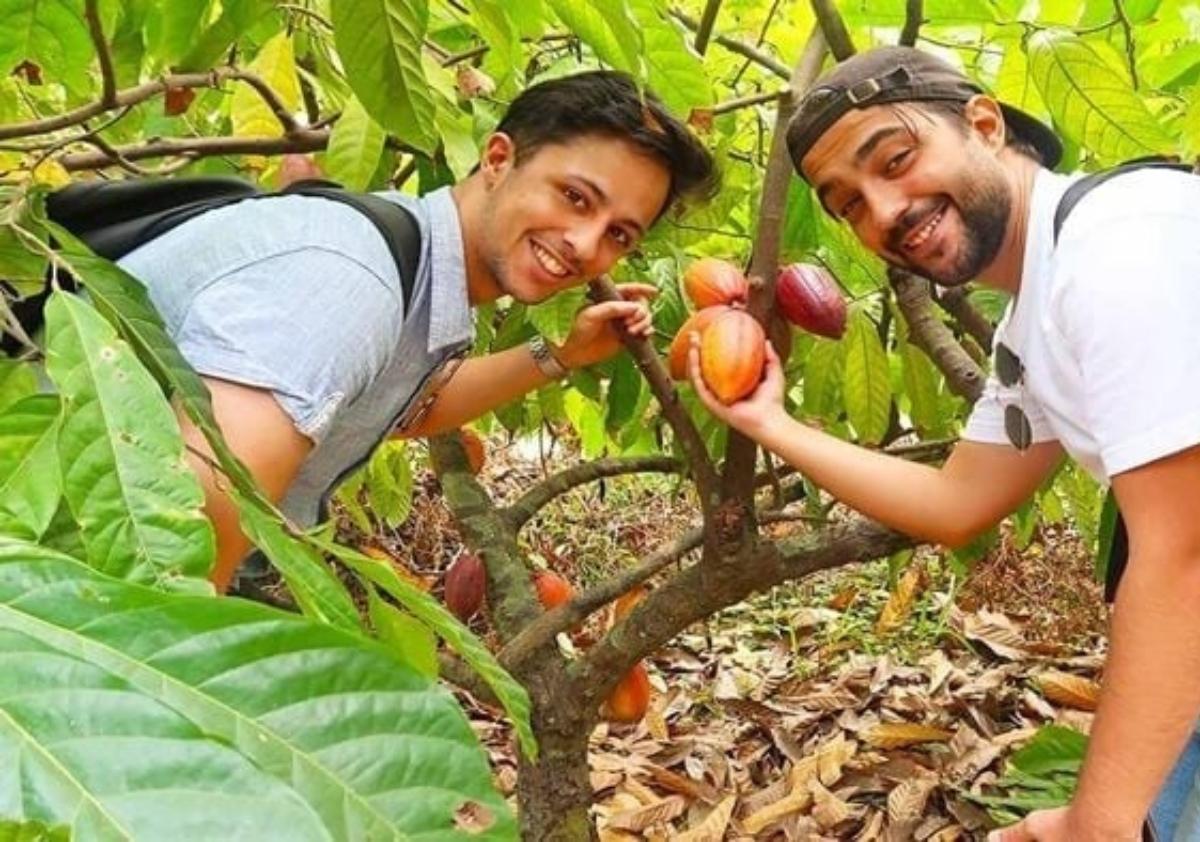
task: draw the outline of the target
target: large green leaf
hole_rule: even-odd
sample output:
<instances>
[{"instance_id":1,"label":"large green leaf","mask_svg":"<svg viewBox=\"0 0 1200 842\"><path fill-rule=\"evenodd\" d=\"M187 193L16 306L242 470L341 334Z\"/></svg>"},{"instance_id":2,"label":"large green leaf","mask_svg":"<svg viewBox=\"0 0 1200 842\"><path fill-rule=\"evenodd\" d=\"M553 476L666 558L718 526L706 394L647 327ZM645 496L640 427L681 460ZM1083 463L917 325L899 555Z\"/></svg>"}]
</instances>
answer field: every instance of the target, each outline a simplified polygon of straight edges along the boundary
<instances>
[{"instance_id":1,"label":"large green leaf","mask_svg":"<svg viewBox=\"0 0 1200 842\"><path fill-rule=\"evenodd\" d=\"M903 367L903 379L905 395L909 398L912 420L924 435L935 435L944 431L945 421L942 415L939 399L939 378L937 369L925 353L907 341L902 341L899 348Z\"/></svg>"},{"instance_id":2,"label":"large green leaf","mask_svg":"<svg viewBox=\"0 0 1200 842\"><path fill-rule=\"evenodd\" d=\"M56 442L60 412L60 398L50 395L32 395L5 409L0 415L0 532L36 540L46 531L58 505L62 487Z\"/></svg>"},{"instance_id":3,"label":"large green leaf","mask_svg":"<svg viewBox=\"0 0 1200 842\"><path fill-rule=\"evenodd\" d=\"M480 675L495 694L512 720L520 744L527 757L536 758L537 746L530 722L531 704L526 690L509 675L485 646L441 604L428 594L401 578L389 564L382 563L357 551L316 537L314 543L338 559L394 599L410 613L438 635L473 669Z\"/></svg>"},{"instance_id":4,"label":"large green leaf","mask_svg":"<svg viewBox=\"0 0 1200 842\"><path fill-rule=\"evenodd\" d=\"M385 442L373 453L365 469L365 485L370 506L375 516L392 528L396 528L408 518L412 504L414 478L406 441L393 439Z\"/></svg>"},{"instance_id":5,"label":"large green leaf","mask_svg":"<svg viewBox=\"0 0 1200 842\"><path fill-rule=\"evenodd\" d=\"M171 0L171 2L153 4L147 23L149 47L168 65L176 64L183 58L196 42L197 34L202 31L205 20L214 0Z\"/></svg>"},{"instance_id":6,"label":"large green leaf","mask_svg":"<svg viewBox=\"0 0 1200 842\"><path fill-rule=\"evenodd\" d=\"M352 190L359 191L366 190L382 156L386 133L371 119L357 97L351 96L346 102L341 114L332 131L325 159L326 171L330 177Z\"/></svg>"},{"instance_id":7,"label":"large green leaf","mask_svg":"<svg viewBox=\"0 0 1200 842\"><path fill-rule=\"evenodd\" d=\"M631 356L622 353L614 362L614 373L609 385L607 396L606 428L614 433L620 430L633 419L640 403L645 381Z\"/></svg>"},{"instance_id":8,"label":"large green leaf","mask_svg":"<svg viewBox=\"0 0 1200 842\"><path fill-rule=\"evenodd\" d=\"M1058 129L1072 140L1086 147L1109 163L1171 151L1172 142L1128 81L1119 73L1087 42L1070 32L1061 30L1044 30L1030 38L1028 44L1030 71Z\"/></svg>"},{"instance_id":9,"label":"large green leaf","mask_svg":"<svg viewBox=\"0 0 1200 842\"><path fill-rule=\"evenodd\" d=\"M65 83L76 94L85 94L91 85L88 71L95 55L83 14L84 0L0 0L0 66L5 74L27 59L41 66L44 80Z\"/></svg>"},{"instance_id":10,"label":"large green leaf","mask_svg":"<svg viewBox=\"0 0 1200 842\"><path fill-rule=\"evenodd\" d=\"M152 378L110 324L79 297L56 291L47 303L47 371L64 399L59 445L63 476L63 492L82 531L90 563L102 572L139 582L173 586L181 579L203 580L211 566L216 545L211 525L202 512L203 492L186 459L179 425Z\"/></svg>"},{"instance_id":11,"label":"large green leaf","mask_svg":"<svg viewBox=\"0 0 1200 842\"><path fill-rule=\"evenodd\" d=\"M873 444L880 442L887 431L891 401L888 360L873 323L864 313L858 311L851 316L848 334L845 341L846 353L843 387L847 415L860 441Z\"/></svg>"},{"instance_id":12,"label":"large green leaf","mask_svg":"<svg viewBox=\"0 0 1200 842\"><path fill-rule=\"evenodd\" d=\"M672 112L685 117L692 108L713 104L713 95L703 63L686 43L680 30L663 17L652 0L631 0L644 43L644 60L647 68L649 85Z\"/></svg>"},{"instance_id":13,"label":"large green leaf","mask_svg":"<svg viewBox=\"0 0 1200 842\"><path fill-rule=\"evenodd\" d=\"M599 59L615 68L636 74L641 64L640 58L636 53L636 46L622 42L619 36L612 28L612 23L619 20L618 13L610 14L601 11L601 7L592 0L546 0L549 6L564 25L590 47ZM616 2L621 8L620 13L625 13L625 2ZM635 51L632 55L629 50L632 45Z\"/></svg>"},{"instance_id":14,"label":"large green leaf","mask_svg":"<svg viewBox=\"0 0 1200 842\"><path fill-rule=\"evenodd\" d=\"M223 54L260 19L271 12L274 6L271 0L222 0L220 16L197 38L190 39L187 53L179 63L180 69L193 70L207 69L217 63Z\"/></svg>"},{"instance_id":15,"label":"large green leaf","mask_svg":"<svg viewBox=\"0 0 1200 842\"><path fill-rule=\"evenodd\" d=\"M12 359L0 358L0 412L18 401L39 391L36 376L33 369L33 364Z\"/></svg>"},{"instance_id":16,"label":"large green leaf","mask_svg":"<svg viewBox=\"0 0 1200 842\"><path fill-rule=\"evenodd\" d=\"M166 594L109 578L56 553L14 542L0 544L0 812L11 819L70 824L74 840L145 839L259 839L320 840L517 838L514 821L492 786L485 757L454 698L374 642L259 605L237 600ZM455 814L463 805L474 805L494 822L486 833L456 832Z\"/></svg>"},{"instance_id":17,"label":"large green leaf","mask_svg":"<svg viewBox=\"0 0 1200 842\"><path fill-rule=\"evenodd\" d=\"M585 304L585 291L581 286L557 294L544 301L528 308L528 319L545 338L555 344L561 344L569 334L577 313Z\"/></svg>"},{"instance_id":18,"label":"large green leaf","mask_svg":"<svg viewBox=\"0 0 1200 842\"><path fill-rule=\"evenodd\" d=\"M838 399L841 393L841 386L844 374L845 350L844 343L819 338L814 344L811 351L805 360L803 382L803 406L805 413L830 420L836 416L841 407Z\"/></svg>"},{"instance_id":19,"label":"large green leaf","mask_svg":"<svg viewBox=\"0 0 1200 842\"><path fill-rule=\"evenodd\" d=\"M432 152L436 144L435 107L421 64L421 50L427 24L428 10L425 0L332 0L332 16L336 44L351 87L370 115L384 128L424 152Z\"/></svg>"}]
</instances>

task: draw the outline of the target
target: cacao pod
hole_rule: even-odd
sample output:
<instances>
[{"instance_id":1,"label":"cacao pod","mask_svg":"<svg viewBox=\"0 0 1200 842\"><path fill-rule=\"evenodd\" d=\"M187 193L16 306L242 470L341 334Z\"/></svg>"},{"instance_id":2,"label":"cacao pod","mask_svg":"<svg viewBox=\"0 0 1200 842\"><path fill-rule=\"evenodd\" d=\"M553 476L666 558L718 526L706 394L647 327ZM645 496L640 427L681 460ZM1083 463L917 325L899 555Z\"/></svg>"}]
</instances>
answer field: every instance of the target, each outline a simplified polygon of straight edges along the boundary
<instances>
[{"instance_id":1,"label":"cacao pod","mask_svg":"<svg viewBox=\"0 0 1200 842\"><path fill-rule=\"evenodd\" d=\"M196 96L194 89L185 87L172 86L165 89L164 100L164 115L169 116L178 116L186 112Z\"/></svg>"},{"instance_id":2,"label":"cacao pod","mask_svg":"<svg viewBox=\"0 0 1200 842\"><path fill-rule=\"evenodd\" d=\"M482 560L475 554L465 551L451 565L446 572L444 593L446 606L460 621L466 623L478 612L482 605L485 593L486 573Z\"/></svg>"},{"instance_id":3,"label":"cacao pod","mask_svg":"<svg viewBox=\"0 0 1200 842\"><path fill-rule=\"evenodd\" d=\"M706 385L723 404L731 404L750 394L761 381L765 360L765 335L761 326L754 317L743 311L734 310L715 319L703 333L700 352L701 372Z\"/></svg>"},{"instance_id":4,"label":"cacao pod","mask_svg":"<svg viewBox=\"0 0 1200 842\"><path fill-rule=\"evenodd\" d=\"M643 662L639 661L621 680L608 697L602 709L602 713L606 719L616 722L631 723L640 721L648 708L651 692L651 687L646 669Z\"/></svg>"},{"instance_id":5,"label":"cacao pod","mask_svg":"<svg viewBox=\"0 0 1200 842\"><path fill-rule=\"evenodd\" d=\"M473 431L464 429L461 433L463 445L465 449L472 474L478 475L483 468L486 460L486 451L484 443L480 436Z\"/></svg>"},{"instance_id":6,"label":"cacao pod","mask_svg":"<svg viewBox=\"0 0 1200 842\"><path fill-rule=\"evenodd\" d=\"M548 611L568 601L574 596L574 589L567 580L557 574L550 571L538 571L533 579L539 600Z\"/></svg>"},{"instance_id":7,"label":"cacao pod","mask_svg":"<svg viewBox=\"0 0 1200 842\"><path fill-rule=\"evenodd\" d=\"M689 336L692 332L703 333L706 327L718 316L731 311L732 308L726 305L715 305L705 308L690 316L680 328L671 344L668 359L668 366L671 377L676 380L687 380L688 355L690 347Z\"/></svg>"},{"instance_id":8,"label":"cacao pod","mask_svg":"<svg viewBox=\"0 0 1200 842\"><path fill-rule=\"evenodd\" d=\"M778 308L789 321L805 330L818 335L834 339L840 338L845 333L847 312L845 300L836 282L824 268L813 264L797 263L782 268L777 278L776 295Z\"/></svg>"},{"instance_id":9,"label":"cacao pod","mask_svg":"<svg viewBox=\"0 0 1200 842\"><path fill-rule=\"evenodd\" d=\"M693 262L684 273L684 289L687 296L698 310L719 304L745 303L749 292L749 285L743 273L732 263L718 258L706 257Z\"/></svg>"}]
</instances>

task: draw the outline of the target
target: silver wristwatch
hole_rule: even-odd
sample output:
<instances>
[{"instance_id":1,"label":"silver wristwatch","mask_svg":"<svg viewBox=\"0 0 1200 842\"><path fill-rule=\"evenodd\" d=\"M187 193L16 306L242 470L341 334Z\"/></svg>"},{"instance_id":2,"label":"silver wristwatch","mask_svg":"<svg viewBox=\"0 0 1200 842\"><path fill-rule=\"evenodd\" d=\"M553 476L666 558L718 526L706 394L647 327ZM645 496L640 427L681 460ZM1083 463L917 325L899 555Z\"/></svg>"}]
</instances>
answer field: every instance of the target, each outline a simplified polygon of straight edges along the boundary
<instances>
[{"instance_id":1,"label":"silver wristwatch","mask_svg":"<svg viewBox=\"0 0 1200 842\"><path fill-rule=\"evenodd\" d=\"M544 338L536 334L528 343L531 354L539 370L551 380L560 380L567 376L568 370L552 353Z\"/></svg>"}]
</instances>

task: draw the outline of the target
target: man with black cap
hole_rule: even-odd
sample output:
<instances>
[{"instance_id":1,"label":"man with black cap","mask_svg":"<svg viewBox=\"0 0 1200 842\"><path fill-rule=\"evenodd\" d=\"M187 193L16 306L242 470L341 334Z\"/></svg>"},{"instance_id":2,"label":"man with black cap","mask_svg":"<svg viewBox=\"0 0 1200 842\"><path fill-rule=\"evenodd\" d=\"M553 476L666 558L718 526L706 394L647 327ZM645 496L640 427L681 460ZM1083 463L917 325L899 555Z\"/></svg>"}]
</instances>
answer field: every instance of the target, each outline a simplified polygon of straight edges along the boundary
<instances>
[{"instance_id":1,"label":"man with black cap","mask_svg":"<svg viewBox=\"0 0 1200 842\"><path fill-rule=\"evenodd\" d=\"M1200 178L1159 168L1124 172L1080 196L1079 177L1051 173L1062 154L1055 134L1035 119L990 97L952 66L911 48L882 48L852 57L819 80L800 105L786 137L794 164L828 212L848 224L862 243L891 264L951 287L974 279L1013 295L996 333L994 370L959 442L942 468L920 465L860 448L794 421L784 413L781 365L771 350L763 385L746 400L725 408L708 393L698 375L698 353L692 352L692 380L712 413L774 451L845 503L907 534L952 546L963 545L1026 501L1067 454L1113 490L1128 529L1130 559L1116 598L1105 683L1077 793L1068 808L1033 813L1017 826L992 834L996 840L1138 840L1149 813L1159 839L1200 839L1200 801L1192 785L1200 752L1192 731L1200 712L1200 346Z\"/></svg>"}]
</instances>

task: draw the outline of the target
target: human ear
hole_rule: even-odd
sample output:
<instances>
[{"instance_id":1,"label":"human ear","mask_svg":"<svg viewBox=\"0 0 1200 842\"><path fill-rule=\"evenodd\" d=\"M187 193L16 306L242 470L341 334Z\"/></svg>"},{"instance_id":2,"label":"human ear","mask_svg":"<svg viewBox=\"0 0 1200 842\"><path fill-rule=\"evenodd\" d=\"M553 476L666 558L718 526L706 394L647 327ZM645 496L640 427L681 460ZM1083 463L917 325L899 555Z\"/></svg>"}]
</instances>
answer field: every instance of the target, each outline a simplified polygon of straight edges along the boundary
<instances>
[{"instance_id":1,"label":"human ear","mask_svg":"<svg viewBox=\"0 0 1200 842\"><path fill-rule=\"evenodd\" d=\"M1006 141L1007 127L1001 110L997 101L985 95L978 94L966 103L964 110L964 116L973 133L990 149L997 152L1004 148Z\"/></svg>"},{"instance_id":2,"label":"human ear","mask_svg":"<svg viewBox=\"0 0 1200 842\"><path fill-rule=\"evenodd\" d=\"M483 153L480 162L480 169L489 187L495 186L516 163L516 147L512 137L503 132L495 132L490 135L485 142Z\"/></svg>"}]
</instances>

